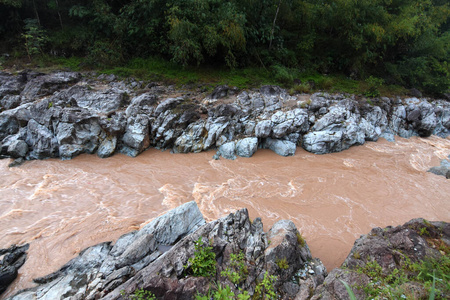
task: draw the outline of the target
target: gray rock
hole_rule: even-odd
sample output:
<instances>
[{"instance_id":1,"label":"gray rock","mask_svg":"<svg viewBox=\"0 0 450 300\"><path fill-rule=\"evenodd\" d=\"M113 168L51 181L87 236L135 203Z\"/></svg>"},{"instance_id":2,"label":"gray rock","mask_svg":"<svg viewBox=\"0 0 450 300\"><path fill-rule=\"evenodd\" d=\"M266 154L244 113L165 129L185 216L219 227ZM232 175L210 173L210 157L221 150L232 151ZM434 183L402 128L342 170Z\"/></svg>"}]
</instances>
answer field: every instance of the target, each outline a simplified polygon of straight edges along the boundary
<instances>
[{"instance_id":1,"label":"gray rock","mask_svg":"<svg viewBox=\"0 0 450 300\"><path fill-rule=\"evenodd\" d=\"M317 154L324 154L334 152L336 152L336 149L340 149L342 144L342 140L343 134L342 132L328 131L320 131L318 132L313 132L306 134L303 138L303 143L302 145L304 149L310 152Z\"/></svg>"},{"instance_id":2,"label":"gray rock","mask_svg":"<svg viewBox=\"0 0 450 300\"><path fill-rule=\"evenodd\" d=\"M26 142L29 146L31 150L28 156L32 159L43 159L58 156L59 151L59 147L57 139L52 132L52 131L33 120L28 121L27 129Z\"/></svg>"},{"instance_id":3,"label":"gray rock","mask_svg":"<svg viewBox=\"0 0 450 300\"><path fill-rule=\"evenodd\" d=\"M19 106L21 102L21 96L19 95L6 95L0 101L0 105L6 110L13 109Z\"/></svg>"},{"instance_id":4,"label":"gray rock","mask_svg":"<svg viewBox=\"0 0 450 300\"><path fill-rule=\"evenodd\" d=\"M218 154L226 159L235 160L236 158L236 143L234 142L229 142L220 146L218 150Z\"/></svg>"},{"instance_id":5,"label":"gray rock","mask_svg":"<svg viewBox=\"0 0 450 300\"><path fill-rule=\"evenodd\" d=\"M256 151L258 147L258 139L256 138L244 138L246 139L239 140L236 144L236 154L241 157L251 157Z\"/></svg>"},{"instance_id":6,"label":"gray rock","mask_svg":"<svg viewBox=\"0 0 450 300\"><path fill-rule=\"evenodd\" d=\"M136 271L146 267L163 253L156 250L158 245L172 245L185 236L196 230L206 223L195 202L189 202L155 219L139 231L124 235L112 247L110 243L102 243L88 248L82 251L79 256L73 259L56 272L34 280L40 285L33 288L22 291L9 299L97 299L114 290L133 276Z\"/></svg>"},{"instance_id":7,"label":"gray rock","mask_svg":"<svg viewBox=\"0 0 450 300\"><path fill-rule=\"evenodd\" d=\"M117 139L114 135L113 137L108 137L103 140L100 145L98 149L97 154L100 158L105 158L109 157L114 154L117 144Z\"/></svg>"},{"instance_id":8,"label":"gray rock","mask_svg":"<svg viewBox=\"0 0 450 300\"><path fill-rule=\"evenodd\" d=\"M33 101L37 98L48 95L53 94L54 92L67 87L71 84L78 82L81 78L81 74L76 72L58 72L47 75L39 76L32 79L26 83L26 85L21 93L22 103Z\"/></svg>"},{"instance_id":9,"label":"gray rock","mask_svg":"<svg viewBox=\"0 0 450 300\"><path fill-rule=\"evenodd\" d=\"M154 106L157 102L157 98L158 99L157 95L149 93L144 93L132 99L131 104L127 107L126 112L126 116L128 117L133 116L139 114L145 114L149 115L153 114Z\"/></svg>"},{"instance_id":10,"label":"gray rock","mask_svg":"<svg viewBox=\"0 0 450 300\"><path fill-rule=\"evenodd\" d=\"M0 141L4 139L6 137L10 135L12 135L18 132L19 130L19 124L18 120L14 117L9 115L1 114L0 115Z\"/></svg>"},{"instance_id":11,"label":"gray rock","mask_svg":"<svg viewBox=\"0 0 450 300\"><path fill-rule=\"evenodd\" d=\"M25 141L21 140L15 140L9 145L8 150L8 154L12 157L14 158L25 157L28 152L28 146Z\"/></svg>"},{"instance_id":12,"label":"gray rock","mask_svg":"<svg viewBox=\"0 0 450 300\"><path fill-rule=\"evenodd\" d=\"M438 242L447 243L450 237L450 224L443 222L431 222L420 219L414 219L398 227L377 228L373 228L369 234L361 236L354 244L351 251L340 268L334 269L326 278L323 284L317 287L314 292L312 299L348 299L348 294L344 286L341 281L346 282L350 286L366 286L375 279L369 277L371 273L363 272L359 272L369 263L376 262L380 267L380 274L391 274L395 269L400 270L404 270L404 266L407 261L414 262L422 261L426 256L431 257L438 258L444 255L432 244L425 240L431 237ZM358 299L364 299L366 296L363 289L352 289ZM415 294L413 290L412 299L421 298L427 295ZM420 289L425 290L424 285ZM420 234L425 231L427 234Z\"/></svg>"},{"instance_id":13,"label":"gray rock","mask_svg":"<svg viewBox=\"0 0 450 300\"><path fill-rule=\"evenodd\" d=\"M156 115L161 114L161 113L174 108L180 104L184 99L185 98L179 97L177 98L169 98L160 103L157 107L156 106L155 113Z\"/></svg>"},{"instance_id":14,"label":"gray rock","mask_svg":"<svg viewBox=\"0 0 450 300\"><path fill-rule=\"evenodd\" d=\"M144 115L137 115L139 116L129 118L128 123L126 127L125 133L122 139L123 144L127 147L131 148L135 152L127 153L125 154L131 154L131 156L135 156L143 151L148 148L150 144L149 135L150 125L148 117Z\"/></svg>"},{"instance_id":15,"label":"gray rock","mask_svg":"<svg viewBox=\"0 0 450 300\"><path fill-rule=\"evenodd\" d=\"M284 140L279 140L275 139L267 138L264 143L263 146L264 148L269 149L282 156L292 156L295 154L296 150L296 144L292 142Z\"/></svg>"},{"instance_id":16,"label":"gray rock","mask_svg":"<svg viewBox=\"0 0 450 300\"><path fill-rule=\"evenodd\" d=\"M13 245L6 249L0 249L0 257L4 256L0 261L0 296L16 278L18 274L18 269L25 263L27 256L26 250L27 251L29 247L28 243L22 246Z\"/></svg>"},{"instance_id":17,"label":"gray rock","mask_svg":"<svg viewBox=\"0 0 450 300\"><path fill-rule=\"evenodd\" d=\"M226 85L216 86L215 88L210 96L210 98L215 100L218 99L223 98L227 96L229 91L229 87Z\"/></svg>"},{"instance_id":18,"label":"gray rock","mask_svg":"<svg viewBox=\"0 0 450 300\"><path fill-rule=\"evenodd\" d=\"M272 129L272 122L269 120L266 120L258 122L255 128L255 133L256 137L261 138L266 138L270 136Z\"/></svg>"}]
</instances>

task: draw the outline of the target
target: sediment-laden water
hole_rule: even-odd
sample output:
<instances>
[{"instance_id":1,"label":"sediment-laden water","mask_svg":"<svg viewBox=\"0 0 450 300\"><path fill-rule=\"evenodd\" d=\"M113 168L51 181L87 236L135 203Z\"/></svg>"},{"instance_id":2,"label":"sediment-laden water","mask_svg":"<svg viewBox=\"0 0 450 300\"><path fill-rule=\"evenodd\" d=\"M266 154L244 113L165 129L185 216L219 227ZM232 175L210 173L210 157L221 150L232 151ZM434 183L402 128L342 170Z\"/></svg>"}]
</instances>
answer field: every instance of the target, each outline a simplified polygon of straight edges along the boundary
<instances>
[{"instance_id":1,"label":"sediment-laden water","mask_svg":"<svg viewBox=\"0 0 450 300\"><path fill-rule=\"evenodd\" d=\"M29 257L15 283L2 297L9 296L19 289L31 286L31 279L55 271L85 248L103 241L115 240L122 234L139 228L153 218L183 203L195 200L206 218L212 220L246 206L252 218L260 216L267 228L280 219L290 219L295 223L310 246L313 256L321 258L329 270L340 265L348 253L355 239L377 226L398 225L416 217L423 217L430 220L450 221L450 181L425 171L450 154L450 139L432 138L398 139L394 144L384 140L355 147L340 153L321 155L314 155L299 148L294 157L281 157L268 150L260 150L251 158L239 158L234 161L212 159L214 152L195 154L172 154L152 149L135 158L119 155L104 160L92 155L82 155L70 161L53 159L28 162L17 168L8 168L9 160L0 160L0 248L5 248L14 243L30 243Z\"/></svg>"}]
</instances>

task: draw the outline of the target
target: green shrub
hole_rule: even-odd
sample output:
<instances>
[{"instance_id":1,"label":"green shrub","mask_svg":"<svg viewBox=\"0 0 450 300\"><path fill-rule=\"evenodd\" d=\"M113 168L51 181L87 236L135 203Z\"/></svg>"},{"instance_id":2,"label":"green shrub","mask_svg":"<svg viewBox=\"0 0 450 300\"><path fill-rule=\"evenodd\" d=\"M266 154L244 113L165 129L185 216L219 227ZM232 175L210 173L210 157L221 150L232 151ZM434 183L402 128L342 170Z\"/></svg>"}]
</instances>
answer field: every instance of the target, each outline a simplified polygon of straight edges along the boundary
<instances>
[{"instance_id":1,"label":"green shrub","mask_svg":"<svg viewBox=\"0 0 450 300\"><path fill-rule=\"evenodd\" d=\"M284 85L288 85L292 84L293 80L293 76L289 69L288 69L285 67L278 65L273 65L271 68L272 74L277 82L278 82Z\"/></svg>"},{"instance_id":2,"label":"green shrub","mask_svg":"<svg viewBox=\"0 0 450 300\"><path fill-rule=\"evenodd\" d=\"M276 263L279 268L283 270L285 270L289 268L289 265L286 258L284 258L276 260Z\"/></svg>"},{"instance_id":3,"label":"green shrub","mask_svg":"<svg viewBox=\"0 0 450 300\"><path fill-rule=\"evenodd\" d=\"M380 95L380 93L379 88L383 85L384 81L383 79L378 78L371 76L367 79L366 78L367 87L368 85L366 92L364 93L366 97L379 97Z\"/></svg>"},{"instance_id":4,"label":"green shrub","mask_svg":"<svg viewBox=\"0 0 450 300\"><path fill-rule=\"evenodd\" d=\"M302 247L304 247L306 243L304 239L298 231L296 234L298 246L299 244ZM306 103L309 105L311 103ZM310 102L310 100L308 101Z\"/></svg>"},{"instance_id":5,"label":"green shrub","mask_svg":"<svg viewBox=\"0 0 450 300\"><path fill-rule=\"evenodd\" d=\"M276 300L277 296L273 286L276 279L276 276L270 275L266 272L262 281L256 285L255 290L255 292L253 296L253 299Z\"/></svg>"},{"instance_id":6,"label":"green shrub","mask_svg":"<svg viewBox=\"0 0 450 300\"><path fill-rule=\"evenodd\" d=\"M129 299L130 300L156 300L156 299L155 295L151 292L143 289L138 289L131 295L127 297L124 290L121 291L121 295L125 298Z\"/></svg>"},{"instance_id":7,"label":"green shrub","mask_svg":"<svg viewBox=\"0 0 450 300\"><path fill-rule=\"evenodd\" d=\"M46 32L41 28L36 19L25 19L24 34L23 32L22 37L25 41L24 45L29 59L31 60L34 55L42 53L42 48L48 39Z\"/></svg>"},{"instance_id":8,"label":"green shrub","mask_svg":"<svg viewBox=\"0 0 450 300\"><path fill-rule=\"evenodd\" d=\"M214 276L216 272L216 255L212 250L212 246L204 246L204 244L201 237L199 237L198 241L195 242L195 248L194 257L189 258L189 264L185 265L185 269L191 270L193 276L200 277Z\"/></svg>"},{"instance_id":9,"label":"green shrub","mask_svg":"<svg viewBox=\"0 0 450 300\"><path fill-rule=\"evenodd\" d=\"M224 270L221 273L221 275L228 278L232 283L236 284L240 284L241 282L246 280L248 273L248 269L244 262L245 258L243 251L238 254L235 254L231 253L230 256L230 263L228 267Z\"/></svg>"}]
</instances>

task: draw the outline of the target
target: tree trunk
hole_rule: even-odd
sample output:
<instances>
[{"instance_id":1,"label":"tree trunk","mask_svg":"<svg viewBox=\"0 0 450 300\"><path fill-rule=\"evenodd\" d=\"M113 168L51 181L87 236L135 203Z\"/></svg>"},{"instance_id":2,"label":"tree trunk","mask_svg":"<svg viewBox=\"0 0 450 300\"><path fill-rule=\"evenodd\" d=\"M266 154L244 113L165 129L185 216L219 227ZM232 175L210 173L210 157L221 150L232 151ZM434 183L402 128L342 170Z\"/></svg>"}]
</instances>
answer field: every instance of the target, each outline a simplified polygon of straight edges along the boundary
<instances>
[{"instance_id":1,"label":"tree trunk","mask_svg":"<svg viewBox=\"0 0 450 300\"><path fill-rule=\"evenodd\" d=\"M40 27L41 25L41 24L39 16L36 5L35 0L33 0L33 4L36 20L37 18L38 24Z\"/></svg>"},{"instance_id":2,"label":"tree trunk","mask_svg":"<svg viewBox=\"0 0 450 300\"><path fill-rule=\"evenodd\" d=\"M62 18L60 12L58 0L55 0L57 8L57 12L58 14L61 27L61 29L63 29L63 25Z\"/></svg>"},{"instance_id":3,"label":"tree trunk","mask_svg":"<svg viewBox=\"0 0 450 300\"><path fill-rule=\"evenodd\" d=\"M279 11L282 1L283 0L280 0L278 5L277 8L275 16L273 22L270 38L269 49L270 50L272 46L272 43L274 35L274 29L276 22L276 21Z\"/></svg>"}]
</instances>

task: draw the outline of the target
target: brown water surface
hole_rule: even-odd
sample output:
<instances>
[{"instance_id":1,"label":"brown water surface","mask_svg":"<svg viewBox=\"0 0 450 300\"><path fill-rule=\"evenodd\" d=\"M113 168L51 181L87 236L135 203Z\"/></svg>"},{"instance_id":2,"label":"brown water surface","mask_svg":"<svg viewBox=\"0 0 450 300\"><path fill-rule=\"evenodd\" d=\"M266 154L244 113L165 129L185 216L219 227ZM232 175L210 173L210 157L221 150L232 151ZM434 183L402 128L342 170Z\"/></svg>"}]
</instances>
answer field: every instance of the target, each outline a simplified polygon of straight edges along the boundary
<instances>
[{"instance_id":1,"label":"brown water surface","mask_svg":"<svg viewBox=\"0 0 450 300\"><path fill-rule=\"evenodd\" d=\"M14 243L30 243L29 258L21 269L19 278L3 297L11 295L19 289L32 286L31 279L55 271L85 248L101 242L114 240L124 233L137 229L153 218L183 203L195 200L208 221L247 206L252 218L261 216L267 230L276 220L289 219L295 223L310 246L313 256L320 257L329 270L341 264L351 248L355 239L377 226L398 225L418 216L433 220L450 221L450 181L425 171L450 154L450 139L426 138L399 139L394 144L384 140L352 148L344 152L325 155L313 155L299 148L295 157L281 157L268 150L260 150L251 158L239 158L234 161L212 159L214 152L195 154L172 154L152 149L134 159L120 154L104 160L92 155L82 155L70 161L62 161L55 159L28 162L18 168L7 168L9 160L0 160L0 248L5 248Z\"/></svg>"}]
</instances>

